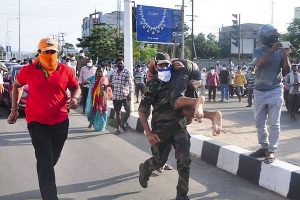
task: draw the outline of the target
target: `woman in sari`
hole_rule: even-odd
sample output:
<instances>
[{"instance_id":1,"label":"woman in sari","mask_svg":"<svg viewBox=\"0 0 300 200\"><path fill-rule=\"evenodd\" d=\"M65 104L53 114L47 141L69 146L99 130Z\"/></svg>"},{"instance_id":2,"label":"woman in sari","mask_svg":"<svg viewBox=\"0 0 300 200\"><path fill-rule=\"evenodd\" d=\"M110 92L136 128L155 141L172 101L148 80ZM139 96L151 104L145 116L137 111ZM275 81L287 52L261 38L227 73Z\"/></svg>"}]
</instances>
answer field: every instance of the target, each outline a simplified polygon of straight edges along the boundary
<instances>
[{"instance_id":1,"label":"woman in sari","mask_svg":"<svg viewBox=\"0 0 300 200\"><path fill-rule=\"evenodd\" d=\"M95 76L89 77L88 81L90 81L90 85L86 104L86 115L88 119L89 123L90 121L88 128L90 128L93 126L96 131L101 131L105 130L106 125L107 121L107 100L108 98L112 98L112 92L110 87L108 87L109 82L107 78L108 77L103 76L103 72L101 68L97 68Z\"/></svg>"}]
</instances>

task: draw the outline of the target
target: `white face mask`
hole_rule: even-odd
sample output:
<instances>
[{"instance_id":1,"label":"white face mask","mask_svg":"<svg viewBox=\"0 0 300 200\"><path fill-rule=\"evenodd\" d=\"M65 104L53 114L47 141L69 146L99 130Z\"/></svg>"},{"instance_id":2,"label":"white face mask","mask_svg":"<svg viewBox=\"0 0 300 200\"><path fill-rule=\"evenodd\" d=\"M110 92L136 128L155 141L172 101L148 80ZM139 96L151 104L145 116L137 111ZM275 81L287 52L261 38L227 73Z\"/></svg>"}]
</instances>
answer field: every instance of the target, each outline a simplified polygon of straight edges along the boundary
<instances>
[{"instance_id":1,"label":"white face mask","mask_svg":"<svg viewBox=\"0 0 300 200\"><path fill-rule=\"evenodd\" d=\"M159 69L158 72L158 79L159 79L164 82L169 82L171 77L171 65L167 65L169 66L165 69Z\"/></svg>"},{"instance_id":2,"label":"white face mask","mask_svg":"<svg viewBox=\"0 0 300 200\"><path fill-rule=\"evenodd\" d=\"M215 72L214 68L213 70L210 70L211 74L214 74Z\"/></svg>"},{"instance_id":3,"label":"white face mask","mask_svg":"<svg viewBox=\"0 0 300 200\"><path fill-rule=\"evenodd\" d=\"M84 53L80 53L79 55L83 57L84 55Z\"/></svg>"},{"instance_id":4,"label":"white face mask","mask_svg":"<svg viewBox=\"0 0 300 200\"><path fill-rule=\"evenodd\" d=\"M89 62L88 64L87 62L87 66L90 67L92 66L92 63Z\"/></svg>"},{"instance_id":5,"label":"white face mask","mask_svg":"<svg viewBox=\"0 0 300 200\"><path fill-rule=\"evenodd\" d=\"M71 66L71 62L66 62L67 67L68 66Z\"/></svg>"}]
</instances>

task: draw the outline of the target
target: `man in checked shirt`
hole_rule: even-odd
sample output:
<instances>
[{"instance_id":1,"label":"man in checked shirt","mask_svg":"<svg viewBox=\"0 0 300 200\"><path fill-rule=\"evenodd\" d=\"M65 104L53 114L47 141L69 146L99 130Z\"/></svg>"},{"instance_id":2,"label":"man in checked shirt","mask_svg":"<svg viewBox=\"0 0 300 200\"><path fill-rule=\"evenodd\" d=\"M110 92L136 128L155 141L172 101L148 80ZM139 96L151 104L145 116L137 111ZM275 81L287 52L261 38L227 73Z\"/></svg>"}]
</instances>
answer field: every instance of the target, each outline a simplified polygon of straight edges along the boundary
<instances>
[{"instance_id":1,"label":"man in checked shirt","mask_svg":"<svg viewBox=\"0 0 300 200\"><path fill-rule=\"evenodd\" d=\"M124 62L123 58L119 58L116 60L116 64L117 70L114 74L112 80L113 99L113 103L114 109L116 113L117 129L115 132L116 135L120 134L120 128L124 129L123 130L123 131L127 131L128 126L127 121L130 115L131 105L131 94L133 90L133 84L131 79L130 72L126 69L124 67ZM121 118L121 107L124 106L125 111L125 115L122 121Z\"/></svg>"}]
</instances>

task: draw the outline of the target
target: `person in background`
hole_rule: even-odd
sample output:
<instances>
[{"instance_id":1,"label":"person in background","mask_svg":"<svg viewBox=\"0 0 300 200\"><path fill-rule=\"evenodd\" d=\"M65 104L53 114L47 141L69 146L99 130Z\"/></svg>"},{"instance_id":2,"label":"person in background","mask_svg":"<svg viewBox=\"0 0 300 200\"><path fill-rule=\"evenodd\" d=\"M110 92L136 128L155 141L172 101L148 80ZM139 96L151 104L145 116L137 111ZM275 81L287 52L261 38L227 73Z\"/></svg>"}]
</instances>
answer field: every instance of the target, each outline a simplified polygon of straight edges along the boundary
<instances>
[{"instance_id":1,"label":"person in background","mask_svg":"<svg viewBox=\"0 0 300 200\"><path fill-rule=\"evenodd\" d=\"M35 151L36 163L40 192L43 200L58 200L55 179L55 173L54 168L58 161L68 134L69 123L68 114L67 97L66 91L67 87L71 93L71 98L69 104L69 108L74 109L78 108L78 100L80 93L80 89L76 77L70 68L63 64L58 62L58 45L52 38L44 38L39 42L38 49L39 55L34 63L23 67L18 74L14 83L12 93L12 102L11 111L7 121L10 124L14 124L19 116L18 111L18 100L20 88L27 84L29 89L28 98L25 109L27 125L32 144Z\"/></svg>"},{"instance_id":2,"label":"person in background","mask_svg":"<svg viewBox=\"0 0 300 200\"><path fill-rule=\"evenodd\" d=\"M70 64L72 68L76 75L77 66L77 62L75 57L72 53L70 56Z\"/></svg>"},{"instance_id":3,"label":"person in background","mask_svg":"<svg viewBox=\"0 0 300 200\"><path fill-rule=\"evenodd\" d=\"M93 76L94 76L97 68L94 65L93 67L93 63L91 59L87 59L87 61L86 66L85 66L82 68L81 69L78 81L82 89L82 97L81 101L82 103L83 109L82 113L85 114L85 110L87 97L89 89L90 83L87 79Z\"/></svg>"},{"instance_id":4,"label":"person in background","mask_svg":"<svg viewBox=\"0 0 300 200\"><path fill-rule=\"evenodd\" d=\"M211 101L213 99L214 103L216 100L216 93L217 87L219 84L219 76L216 72L214 67L212 67L211 66L210 71L207 76L208 90L208 101Z\"/></svg>"},{"instance_id":5,"label":"person in background","mask_svg":"<svg viewBox=\"0 0 300 200\"><path fill-rule=\"evenodd\" d=\"M239 103L243 102L242 101L242 97L244 89L244 85L246 84L246 79L244 74L242 73L241 68L242 67L238 67L236 72L235 75L234 80L234 84L236 88L236 93L238 97Z\"/></svg>"},{"instance_id":6,"label":"person in background","mask_svg":"<svg viewBox=\"0 0 300 200\"><path fill-rule=\"evenodd\" d=\"M227 69L226 65L224 64L222 69L219 75L220 81L221 97L221 102L229 102L229 88L230 74L228 70Z\"/></svg>"},{"instance_id":7,"label":"person in background","mask_svg":"<svg viewBox=\"0 0 300 200\"><path fill-rule=\"evenodd\" d=\"M137 65L136 68L134 75L135 92L136 96L136 103L139 103L139 94L140 94L142 98L143 93L144 95L145 84L144 82L145 74L142 69L141 65Z\"/></svg>"},{"instance_id":8,"label":"person in background","mask_svg":"<svg viewBox=\"0 0 300 200\"><path fill-rule=\"evenodd\" d=\"M253 93L255 81L255 70L254 66L250 66L249 69L248 73L246 75L247 84L248 96L248 105L245 107L252 107L253 101Z\"/></svg>"},{"instance_id":9,"label":"person in background","mask_svg":"<svg viewBox=\"0 0 300 200\"><path fill-rule=\"evenodd\" d=\"M290 120L295 121L296 121L296 119L295 115L297 112L299 108L300 104L300 74L298 71L298 66L296 65L292 65L292 71L286 77L286 83L288 86L289 91L288 98L288 109L290 117Z\"/></svg>"},{"instance_id":10,"label":"person in background","mask_svg":"<svg viewBox=\"0 0 300 200\"><path fill-rule=\"evenodd\" d=\"M127 121L130 115L131 109L131 96L133 89L133 85L130 73L127 69L124 68L124 62L123 58L118 58L116 61L116 65L117 69L113 76L111 84L112 85L113 95L113 106L116 113L116 116L117 128L114 134L118 135L121 133L120 128L122 128L124 132L128 130L128 125ZM125 114L123 120L121 118L121 110L122 106L123 106L125 110Z\"/></svg>"},{"instance_id":11,"label":"person in background","mask_svg":"<svg viewBox=\"0 0 300 200\"><path fill-rule=\"evenodd\" d=\"M205 92L206 88L207 80L206 68L202 68L200 76L201 76L201 82L200 91L200 95L205 96Z\"/></svg>"},{"instance_id":12,"label":"person in background","mask_svg":"<svg viewBox=\"0 0 300 200\"><path fill-rule=\"evenodd\" d=\"M95 131L104 131L106 127L107 119L107 100L112 98L112 92L110 87L108 87L109 83L108 79L107 77L103 75L103 69L100 67L98 67L95 76L93 76L87 79L90 84L89 90L87 98L86 109L86 115L88 119L89 123L88 129L89 128L94 127Z\"/></svg>"},{"instance_id":13,"label":"person in background","mask_svg":"<svg viewBox=\"0 0 300 200\"><path fill-rule=\"evenodd\" d=\"M81 68L85 66L86 66L87 60L89 58L85 57L84 52L85 51L81 50L79 52L79 56L77 60L77 69L76 67L77 72L77 76L81 75L80 74Z\"/></svg>"},{"instance_id":14,"label":"person in background","mask_svg":"<svg viewBox=\"0 0 300 200\"><path fill-rule=\"evenodd\" d=\"M112 62L111 64L110 62L107 66L107 70L106 68L107 74L106 75L109 81L110 82L111 82L114 71Z\"/></svg>"},{"instance_id":15,"label":"person in background","mask_svg":"<svg viewBox=\"0 0 300 200\"><path fill-rule=\"evenodd\" d=\"M256 67L255 75L254 98L254 115L255 123L258 133L258 140L261 147L256 151L250 154L250 156L257 157L265 157L264 162L267 164L275 162L275 155L274 153L278 146L280 130L280 122L281 110L283 102L282 73L287 74L290 70L290 66L289 55L292 49L288 48L282 48L282 44L278 40L279 34L276 28L271 25L262 25L259 31L259 36L263 46L255 49L253 54L254 64ZM269 129L267 129L267 123L268 121Z\"/></svg>"},{"instance_id":16,"label":"person in background","mask_svg":"<svg viewBox=\"0 0 300 200\"><path fill-rule=\"evenodd\" d=\"M4 86L3 76L3 72L8 72L8 70L4 64L5 63L0 62L0 105L2 102L2 96L4 91L4 87L3 84Z\"/></svg>"}]
</instances>

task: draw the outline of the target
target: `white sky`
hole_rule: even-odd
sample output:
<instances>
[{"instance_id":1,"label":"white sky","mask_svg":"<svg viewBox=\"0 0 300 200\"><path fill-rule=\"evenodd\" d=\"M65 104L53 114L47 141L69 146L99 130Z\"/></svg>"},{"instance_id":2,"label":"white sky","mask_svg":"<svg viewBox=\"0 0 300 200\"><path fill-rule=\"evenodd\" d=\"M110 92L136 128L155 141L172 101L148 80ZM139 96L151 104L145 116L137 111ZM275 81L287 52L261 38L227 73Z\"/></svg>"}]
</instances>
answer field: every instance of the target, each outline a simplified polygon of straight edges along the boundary
<instances>
[{"instance_id":1,"label":"white sky","mask_svg":"<svg viewBox=\"0 0 300 200\"><path fill-rule=\"evenodd\" d=\"M81 37L81 29L82 19L87 16L95 10L105 13L117 10L117 0L21 0L21 52L31 52L36 51L38 41L45 36L56 35L60 32L66 32L65 41L75 45L77 42L76 38ZM194 14L198 16L195 19L195 34L201 32L218 34L218 29L222 26L231 26L233 17L230 14L237 13L241 14L241 23L271 23L271 4L272 0L194 0ZM8 21L9 39L9 43L14 51L18 50L18 13L18 4L19 0L0 0L0 45L6 46L7 42L7 23ZM274 0L274 25L281 32L285 32L288 25L293 19L295 7L300 7L300 0ZM172 8L182 3L182 0L135 0L136 4ZM185 0L186 7L186 15L191 15L191 5L190 0ZM185 20L190 26L190 21L191 17L186 16ZM121 0L123 10L123 0Z\"/></svg>"}]
</instances>

